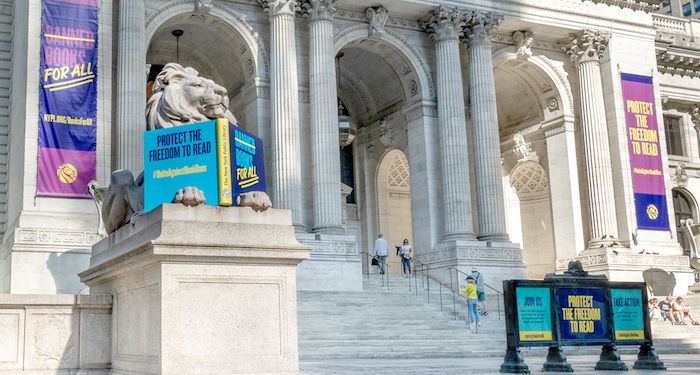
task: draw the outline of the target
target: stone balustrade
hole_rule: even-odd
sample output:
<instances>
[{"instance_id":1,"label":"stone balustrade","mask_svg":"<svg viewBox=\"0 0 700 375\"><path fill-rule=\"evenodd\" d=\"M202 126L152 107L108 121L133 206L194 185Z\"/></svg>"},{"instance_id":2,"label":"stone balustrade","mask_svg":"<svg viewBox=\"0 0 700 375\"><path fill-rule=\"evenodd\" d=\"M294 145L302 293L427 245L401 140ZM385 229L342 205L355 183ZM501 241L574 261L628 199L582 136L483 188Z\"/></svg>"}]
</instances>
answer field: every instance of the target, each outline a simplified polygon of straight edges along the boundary
<instances>
[{"instance_id":1,"label":"stone balustrade","mask_svg":"<svg viewBox=\"0 0 700 375\"><path fill-rule=\"evenodd\" d=\"M85 375L108 374L111 360L111 341L112 297L104 295L38 295L0 294L0 374L33 373L56 373L60 370L72 373L78 372Z\"/></svg>"}]
</instances>

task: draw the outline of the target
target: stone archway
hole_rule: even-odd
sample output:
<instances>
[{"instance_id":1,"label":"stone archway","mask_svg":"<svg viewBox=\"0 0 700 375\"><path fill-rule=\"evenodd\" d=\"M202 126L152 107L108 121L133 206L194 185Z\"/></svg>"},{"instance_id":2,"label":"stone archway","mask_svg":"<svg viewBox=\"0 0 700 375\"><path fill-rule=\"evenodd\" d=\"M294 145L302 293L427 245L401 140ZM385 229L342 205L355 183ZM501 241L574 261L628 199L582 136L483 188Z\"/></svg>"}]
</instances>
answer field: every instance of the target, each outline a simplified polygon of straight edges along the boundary
<instances>
[{"instance_id":1,"label":"stone archway","mask_svg":"<svg viewBox=\"0 0 700 375\"><path fill-rule=\"evenodd\" d=\"M494 56L494 74L496 86L503 167L510 215L509 228L513 241L522 243L529 276L542 277L546 272L555 272L556 260L574 257L584 248L579 179L571 88L563 71L563 61L557 61L539 54L526 59L517 57L513 46L497 51ZM536 182L547 183L536 187L530 185Z\"/></svg>"},{"instance_id":2,"label":"stone archway","mask_svg":"<svg viewBox=\"0 0 700 375\"><path fill-rule=\"evenodd\" d=\"M410 173L407 156L399 150L391 150L384 155L377 169L377 181L379 229L389 244L389 255L387 259L390 274L401 274L401 259L396 255L395 246L400 245L404 239L408 239L410 244L413 244L411 198Z\"/></svg>"},{"instance_id":3,"label":"stone archway","mask_svg":"<svg viewBox=\"0 0 700 375\"><path fill-rule=\"evenodd\" d=\"M348 114L356 126L358 135L353 144L355 187L359 221L363 248L372 251L373 242L380 229L380 182L377 173L382 156L391 150L400 150L410 165L426 165L416 158L425 157L419 152L411 153L407 114L418 104L426 102L433 94L429 76L424 69L421 59L405 42L388 31L380 37L368 36L367 25L357 25L341 31L335 37L336 52L343 54L338 64L339 97ZM408 237L411 241L418 231L431 231L429 225L405 230L413 235L404 235L398 241ZM417 222L415 216L406 222ZM430 238L419 233L417 238ZM418 199L413 195L408 195L409 199ZM416 213L409 211L409 216ZM416 140L415 144L422 143Z\"/></svg>"}]
</instances>

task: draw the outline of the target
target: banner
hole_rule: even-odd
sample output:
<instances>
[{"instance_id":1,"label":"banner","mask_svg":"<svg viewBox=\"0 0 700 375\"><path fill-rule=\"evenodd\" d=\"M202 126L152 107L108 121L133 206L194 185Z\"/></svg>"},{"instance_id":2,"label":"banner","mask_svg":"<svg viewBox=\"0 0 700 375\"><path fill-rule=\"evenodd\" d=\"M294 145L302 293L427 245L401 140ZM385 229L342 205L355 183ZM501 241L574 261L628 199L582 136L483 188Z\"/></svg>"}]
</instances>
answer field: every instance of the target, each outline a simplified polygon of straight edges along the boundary
<instances>
[{"instance_id":1,"label":"banner","mask_svg":"<svg viewBox=\"0 0 700 375\"><path fill-rule=\"evenodd\" d=\"M46 196L79 197L89 198L87 184L96 177L96 118L97 106L98 6L99 0L42 0L42 25L40 67L39 138L37 194Z\"/></svg>"},{"instance_id":2,"label":"banner","mask_svg":"<svg viewBox=\"0 0 700 375\"><path fill-rule=\"evenodd\" d=\"M611 289L611 295L613 310L613 316L615 331L615 339L619 341L636 340L642 340L645 338L644 323L644 317L646 306L641 290L637 289Z\"/></svg>"},{"instance_id":3,"label":"banner","mask_svg":"<svg viewBox=\"0 0 700 375\"><path fill-rule=\"evenodd\" d=\"M557 291L559 314L560 335L561 340L573 341L600 340L604 340L608 339L608 332L606 302L604 289L600 288L559 288Z\"/></svg>"},{"instance_id":4,"label":"banner","mask_svg":"<svg viewBox=\"0 0 700 375\"><path fill-rule=\"evenodd\" d=\"M630 163L632 174L632 182L636 211L637 226L641 229L669 230L669 223L662 161L660 150L657 116L652 78L650 77L622 73L621 78Z\"/></svg>"},{"instance_id":5,"label":"banner","mask_svg":"<svg viewBox=\"0 0 700 375\"><path fill-rule=\"evenodd\" d=\"M521 341L553 341L552 318L550 296L550 288L546 287L517 287L516 292L517 313L519 332L519 337Z\"/></svg>"}]
</instances>

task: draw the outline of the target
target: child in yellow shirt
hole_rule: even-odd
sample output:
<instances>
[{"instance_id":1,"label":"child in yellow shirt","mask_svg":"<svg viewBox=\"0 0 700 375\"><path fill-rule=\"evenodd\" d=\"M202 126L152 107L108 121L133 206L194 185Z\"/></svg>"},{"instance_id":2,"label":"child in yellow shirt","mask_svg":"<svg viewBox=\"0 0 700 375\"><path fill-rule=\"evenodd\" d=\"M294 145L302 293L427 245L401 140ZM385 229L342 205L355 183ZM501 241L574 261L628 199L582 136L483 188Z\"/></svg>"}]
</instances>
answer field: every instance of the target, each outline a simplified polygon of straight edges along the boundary
<instances>
[{"instance_id":1,"label":"child in yellow shirt","mask_svg":"<svg viewBox=\"0 0 700 375\"><path fill-rule=\"evenodd\" d=\"M470 326L473 324L480 326L480 317L478 311L477 305L478 301L477 286L475 280L470 276L466 278L467 283L462 290L467 297L467 301Z\"/></svg>"}]
</instances>

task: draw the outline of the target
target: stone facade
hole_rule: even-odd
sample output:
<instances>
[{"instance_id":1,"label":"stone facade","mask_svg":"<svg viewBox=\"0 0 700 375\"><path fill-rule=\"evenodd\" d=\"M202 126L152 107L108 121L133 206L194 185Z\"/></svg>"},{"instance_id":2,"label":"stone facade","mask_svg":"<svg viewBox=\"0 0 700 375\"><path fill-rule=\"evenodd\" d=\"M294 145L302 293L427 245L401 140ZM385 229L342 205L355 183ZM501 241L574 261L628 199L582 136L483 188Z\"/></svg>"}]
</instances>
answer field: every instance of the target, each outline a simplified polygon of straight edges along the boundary
<instances>
[{"instance_id":1,"label":"stone facade","mask_svg":"<svg viewBox=\"0 0 700 375\"><path fill-rule=\"evenodd\" d=\"M118 3L101 1L98 104L98 180L105 185L112 170L125 167L139 170L147 64L161 64L176 60L225 86L231 98L231 109L243 127L259 135L266 144L267 183L274 207L291 209L298 239L314 247L310 259L299 266L299 288L360 289L365 258L379 232L390 232L397 218L387 219L386 207L410 207L410 224L395 237L411 239L417 262L439 269L480 267L491 285L499 286L502 278L535 277L561 269L569 258L596 259L591 270L620 279L642 279L643 271L655 267L674 275L680 295L693 283L692 271L679 243L674 198L676 190L689 197L691 216L700 223L695 197L700 193L700 150L697 133L700 96L700 23L654 13L653 2L560 0L499 2L417 1L385 0L368 7L365 1L304 0L124 0ZM0 55L0 79L9 75L7 111L0 80L0 218L5 220L0 256L0 291L15 293L78 293L85 288L74 275L87 267L89 246L99 239L94 204L87 200L39 197L35 194L40 15L40 1L0 1L0 30L11 53ZM677 128L659 129L672 231L653 231L637 229L620 78L620 72L653 76L659 125L666 118L679 119ZM340 152L351 152L352 182L342 181L338 158L338 108L349 116L356 130L354 142ZM409 192L385 189L383 163L394 151L403 153L409 164ZM680 149L665 150L668 136L680 136ZM671 178L682 165L687 177L681 187ZM4 110L9 121L9 136L2 132ZM177 46L171 31L184 30Z\"/></svg>"}]
</instances>

